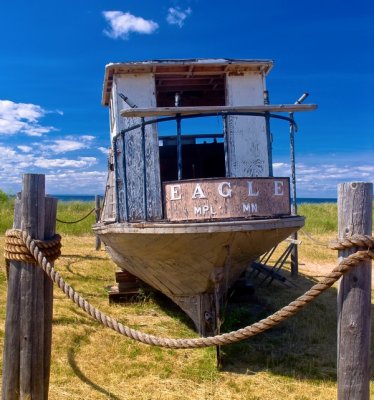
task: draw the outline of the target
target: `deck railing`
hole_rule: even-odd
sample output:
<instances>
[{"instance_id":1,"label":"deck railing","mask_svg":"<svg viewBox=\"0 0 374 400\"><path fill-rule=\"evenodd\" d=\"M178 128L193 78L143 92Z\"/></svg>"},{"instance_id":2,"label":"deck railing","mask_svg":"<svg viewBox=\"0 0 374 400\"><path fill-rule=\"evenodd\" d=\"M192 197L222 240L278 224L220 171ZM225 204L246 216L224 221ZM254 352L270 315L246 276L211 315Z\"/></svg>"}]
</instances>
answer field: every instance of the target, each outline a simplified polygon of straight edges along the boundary
<instances>
[{"instance_id":1,"label":"deck railing","mask_svg":"<svg viewBox=\"0 0 374 400\"><path fill-rule=\"evenodd\" d=\"M147 184L146 157L146 126L156 124L160 124L172 121L176 121L176 131L175 135L177 148L177 160L178 180L183 179L182 172L183 165L182 154L182 121L187 120L205 117L222 117L222 122L223 130L222 134L217 134L223 137L226 177L230 177L230 164L228 146L228 117L232 116L255 117L261 117L265 119L267 137L270 136L270 119L276 119L288 122L290 131L290 140L292 187L292 205L296 205L295 176L294 134L297 130L297 126L293 115L293 111L307 111L315 109L316 105L302 105L298 104L294 105L247 107L181 107L150 109L143 109L137 108L122 110L122 116L137 120L134 124L127 128L122 130L113 137L112 142L115 157L114 161L115 175L118 179L119 162L121 161L124 177L123 182L124 186L124 198L127 220L129 215L126 175L127 161L125 151L119 151L122 155L122 161L119 156L118 140L125 144L125 138L128 133L138 130L141 136L142 145L143 173L143 194L145 214L145 220L148 220L147 209ZM118 223L119 207L121 200L119 196L118 182L115 178L115 186L117 214L116 219ZM269 159L269 176L272 176L271 141L270 137L267 138ZM287 116L271 112L272 109L281 112L290 112ZM167 112L172 115L157 117L157 111L161 114ZM261 111L245 111L248 109L258 109ZM204 138L204 134L198 137ZM148 118L155 115L155 118Z\"/></svg>"}]
</instances>

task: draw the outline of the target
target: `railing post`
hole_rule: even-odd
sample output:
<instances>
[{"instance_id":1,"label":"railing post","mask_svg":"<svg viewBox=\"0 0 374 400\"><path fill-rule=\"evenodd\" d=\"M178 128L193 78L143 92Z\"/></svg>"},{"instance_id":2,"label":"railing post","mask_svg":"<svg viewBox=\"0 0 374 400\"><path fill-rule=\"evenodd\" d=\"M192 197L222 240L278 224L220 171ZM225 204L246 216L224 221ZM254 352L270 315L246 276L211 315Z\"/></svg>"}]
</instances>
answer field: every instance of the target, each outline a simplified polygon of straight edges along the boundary
<instances>
[{"instance_id":1,"label":"railing post","mask_svg":"<svg viewBox=\"0 0 374 400\"><path fill-rule=\"evenodd\" d=\"M52 310L52 290L51 283L45 275L42 269L35 265L24 262L10 261L5 332L3 364L2 400L26 399L41 400L47 399L49 379L51 338ZM34 239L43 239L50 236L54 233L57 201L45 199L45 175L27 174L23 176L23 187L20 201L16 199L14 222L14 228L26 230Z\"/></svg>"},{"instance_id":2,"label":"railing post","mask_svg":"<svg viewBox=\"0 0 374 400\"><path fill-rule=\"evenodd\" d=\"M98 223L100 219L101 207L100 201L100 197L99 195L95 195L95 219L96 223ZM95 247L96 251L100 250L101 246L101 241L99 236L97 234L96 237L96 242Z\"/></svg>"},{"instance_id":3,"label":"railing post","mask_svg":"<svg viewBox=\"0 0 374 400\"><path fill-rule=\"evenodd\" d=\"M297 207L296 184L296 177L295 154L295 144L294 139L296 128L294 117L294 113L290 111L289 115L290 121L290 151L291 173L291 186L292 194L291 215L297 215ZM298 245L296 244L293 248L291 254L291 276L298 277ZM303 93L297 101L293 104L300 104L310 95L307 93ZM290 236L293 240L297 241L298 238L297 231Z\"/></svg>"},{"instance_id":4,"label":"railing post","mask_svg":"<svg viewBox=\"0 0 374 400\"><path fill-rule=\"evenodd\" d=\"M369 392L370 376L370 328L371 320L370 316L371 310L371 261L365 261L343 276L338 291L338 323L337 364L338 392L338 400L368 400L370 396ZM354 182L339 184L338 189L338 230L340 239L356 234L367 235L372 235L372 213L373 187L371 183ZM357 247L352 249L339 251L339 259L343 258L356 251Z\"/></svg>"},{"instance_id":5,"label":"railing post","mask_svg":"<svg viewBox=\"0 0 374 400\"><path fill-rule=\"evenodd\" d=\"M295 147L294 140L295 130L295 126L293 122L293 113L289 113L290 117L292 121L290 124L290 150L291 172L291 190L292 194L291 199L291 215L297 215L297 208L296 185L296 178L295 155ZM298 276L298 245L296 244L293 248L291 254L291 275L295 277ZM298 237L297 232L291 234L291 238L297 242Z\"/></svg>"},{"instance_id":6,"label":"railing post","mask_svg":"<svg viewBox=\"0 0 374 400\"><path fill-rule=\"evenodd\" d=\"M146 151L146 140L145 123L145 119L141 117L141 126L142 146L142 150L143 172L143 197L144 219L148 221L148 208L147 189L147 169L146 156L147 158Z\"/></svg>"},{"instance_id":7,"label":"railing post","mask_svg":"<svg viewBox=\"0 0 374 400\"><path fill-rule=\"evenodd\" d=\"M270 114L269 112L265 112L265 123L266 129L267 145L268 161L269 173L269 177L273 177L273 172L272 151L272 136L270 128ZM265 105L269 105L270 103L268 90L264 90L264 103Z\"/></svg>"},{"instance_id":8,"label":"railing post","mask_svg":"<svg viewBox=\"0 0 374 400\"><path fill-rule=\"evenodd\" d=\"M181 125L181 119L180 114L177 114L176 120L177 126L177 162L178 180L182 180L183 168L182 147Z\"/></svg>"},{"instance_id":9,"label":"railing post","mask_svg":"<svg viewBox=\"0 0 374 400\"><path fill-rule=\"evenodd\" d=\"M225 174L226 178L231 176L230 167L229 153L228 146L228 118L227 114L223 113L222 115L223 129L224 148L225 166Z\"/></svg>"}]
</instances>

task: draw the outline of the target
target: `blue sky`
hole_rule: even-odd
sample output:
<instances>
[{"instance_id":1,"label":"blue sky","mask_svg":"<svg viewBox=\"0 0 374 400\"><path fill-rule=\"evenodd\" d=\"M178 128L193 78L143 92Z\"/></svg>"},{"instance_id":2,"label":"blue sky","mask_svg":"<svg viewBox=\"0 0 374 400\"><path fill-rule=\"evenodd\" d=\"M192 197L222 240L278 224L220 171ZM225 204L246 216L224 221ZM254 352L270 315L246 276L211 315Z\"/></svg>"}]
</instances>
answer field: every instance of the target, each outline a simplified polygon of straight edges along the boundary
<instances>
[{"instance_id":1,"label":"blue sky","mask_svg":"<svg viewBox=\"0 0 374 400\"><path fill-rule=\"evenodd\" d=\"M299 197L336 197L336 186L340 181L374 181L374 112L374 3L368 0L349 1L260 1L240 0L233 2L192 0L160 1L102 1L88 0L54 2L42 0L35 2L15 0L1 4L0 28L0 188L11 193L18 192L23 172L46 174L47 192L58 194L103 194L106 176L106 149L109 145L108 110L101 105L101 94L105 65L111 62L175 58L221 58L272 59L276 63L267 80L271 103L292 103L305 91L311 93L307 102L319 104L317 111L295 115L300 129L296 137L297 187ZM273 123L272 130L274 141L274 172L279 176L289 175L288 125Z\"/></svg>"}]
</instances>

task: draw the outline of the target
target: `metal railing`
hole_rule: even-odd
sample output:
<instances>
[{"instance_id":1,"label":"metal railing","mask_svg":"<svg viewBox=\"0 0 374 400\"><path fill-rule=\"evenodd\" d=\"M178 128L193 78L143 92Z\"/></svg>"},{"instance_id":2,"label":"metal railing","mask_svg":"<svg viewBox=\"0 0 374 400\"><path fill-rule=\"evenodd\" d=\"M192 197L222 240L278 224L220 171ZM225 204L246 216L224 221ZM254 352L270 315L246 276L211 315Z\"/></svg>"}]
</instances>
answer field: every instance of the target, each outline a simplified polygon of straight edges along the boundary
<instances>
[{"instance_id":1,"label":"metal railing","mask_svg":"<svg viewBox=\"0 0 374 400\"><path fill-rule=\"evenodd\" d=\"M126 213L126 220L129 219L128 191L126 179L127 162L125 148L125 138L128 133L136 130L140 130L142 145L141 143L143 163L143 192L145 219L146 221L148 217L147 210L147 184L146 155L146 126L150 125L163 123L172 121L176 121L176 134L177 158L178 180L182 180L182 170L183 166L182 153L182 121L185 120L207 117L221 117L222 121L223 131L221 135L223 138L225 166L226 176L230 176L230 163L228 145L228 117L233 116L256 117L263 117L266 121L266 126L267 136L269 136L270 128L270 121L272 118L286 121L289 123L291 135L291 153L294 154L293 134L297 131L297 126L292 113L286 116L268 112L238 112L218 111L213 113L179 114L172 116L154 118L145 120L145 117L138 117L141 123L136 123L129 127L122 130L113 137L112 142L114 153L115 183L116 207L116 221L119 222L119 209L120 203L118 183L118 178L119 174L118 167L118 155L120 151L123 156L122 161L122 166L124 175L123 184L124 198ZM295 159L291 157L291 166L292 176L294 176L295 164ZM123 144L123 149L118 150L118 141L120 138ZM269 168L270 177L272 175L272 164ZM293 203L296 203L296 198L293 198ZM295 196L294 188L291 193ZM192 137L192 135L184 135L187 137ZM204 138L204 134L198 137ZM271 158L268 163L272 163Z\"/></svg>"}]
</instances>

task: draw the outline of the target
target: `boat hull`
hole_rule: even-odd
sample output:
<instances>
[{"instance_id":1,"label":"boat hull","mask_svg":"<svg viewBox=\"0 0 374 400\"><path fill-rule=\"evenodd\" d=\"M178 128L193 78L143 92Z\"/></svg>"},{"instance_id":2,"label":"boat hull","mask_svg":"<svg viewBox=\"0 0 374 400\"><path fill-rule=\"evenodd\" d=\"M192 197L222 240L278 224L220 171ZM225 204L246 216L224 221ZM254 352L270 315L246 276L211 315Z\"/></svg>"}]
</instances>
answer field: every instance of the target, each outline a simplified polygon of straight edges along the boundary
<instances>
[{"instance_id":1,"label":"boat hull","mask_svg":"<svg viewBox=\"0 0 374 400\"><path fill-rule=\"evenodd\" d=\"M177 304L192 318L201 334L206 334L207 330L202 321L210 318L207 313L214 319L217 311L216 297L222 298L251 262L304 225L304 218L294 216L275 219L229 221L196 223L117 223L108 225L100 224L95 225L94 230L105 244L109 253L116 264L171 298Z\"/></svg>"}]
</instances>

